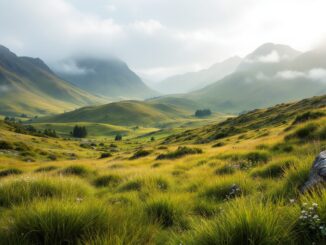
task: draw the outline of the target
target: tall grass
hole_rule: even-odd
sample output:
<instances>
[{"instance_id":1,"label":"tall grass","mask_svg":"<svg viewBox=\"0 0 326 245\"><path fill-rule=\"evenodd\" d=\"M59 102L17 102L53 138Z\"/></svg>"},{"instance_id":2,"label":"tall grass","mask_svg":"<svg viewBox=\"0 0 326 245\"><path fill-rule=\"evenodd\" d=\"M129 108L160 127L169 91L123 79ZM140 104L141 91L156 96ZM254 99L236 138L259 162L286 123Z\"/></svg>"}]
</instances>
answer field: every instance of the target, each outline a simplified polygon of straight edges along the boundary
<instances>
[{"instance_id":1,"label":"tall grass","mask_svg":"<svg viewBox=\"0 0 326 245\"><path fill-rule=\"evenodd\" d=\"M58 198L67 199L71 199L82 198L89 195L91 193L91 189L89 185L82 181L78 179L72 178L61 178L49 177L41 176L43 177L38 177L12 178L5 181L0 185L0 206L7 207L14 205L23 203L26 204L36 199Z\"/></svg>"}]
</instances>

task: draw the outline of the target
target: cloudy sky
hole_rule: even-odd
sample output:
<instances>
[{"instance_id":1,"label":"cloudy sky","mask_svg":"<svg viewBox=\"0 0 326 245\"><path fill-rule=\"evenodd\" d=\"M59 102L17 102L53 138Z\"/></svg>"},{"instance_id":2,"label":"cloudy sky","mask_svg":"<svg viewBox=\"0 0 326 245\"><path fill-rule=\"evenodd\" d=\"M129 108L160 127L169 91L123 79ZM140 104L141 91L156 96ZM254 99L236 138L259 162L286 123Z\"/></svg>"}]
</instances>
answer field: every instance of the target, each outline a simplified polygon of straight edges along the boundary
<instances>
[{"instance_id":1,"label":"cloudy sky","mask_svg":"<svg viewBox=\"0 0 326 245\"><path fill-rule=\"evenodd\" d=\"M0 0L0 43L6 46L18 54L39 57L53 65L57 64L60 60L77 55L87 55L103 57L111 55L119 57L125 61L139 74L151 80L158 80L173 74L196 70L203 68L234 55L244 56L263 43L268 42L282 43L290 45L298 50L305 51L319 44L325 36L326 10L326 0L143 0Z\"/></svg>"}]
</instances>

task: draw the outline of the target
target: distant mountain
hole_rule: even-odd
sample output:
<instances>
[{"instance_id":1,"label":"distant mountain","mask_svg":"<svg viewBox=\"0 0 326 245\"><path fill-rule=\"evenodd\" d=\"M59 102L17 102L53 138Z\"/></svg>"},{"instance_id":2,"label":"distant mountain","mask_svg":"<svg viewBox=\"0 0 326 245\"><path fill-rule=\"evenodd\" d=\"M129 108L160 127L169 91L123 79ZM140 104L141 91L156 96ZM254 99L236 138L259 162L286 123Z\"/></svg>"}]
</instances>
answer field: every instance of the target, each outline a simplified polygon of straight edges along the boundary
<instances>
[{"instance_id":1,"label":"distant mountain","mask_svg":"<svg viewBox=\"0 0 326 245\"><path fill-rule=\"evenodd\" d=\"M266 107L280 103L287 102L326 93L326 60L326 53L320 50L316 50L305 53L301 53L288 46L284 45L268 43L261 46L245 57L235 72L216 82L202 89L183 95L175 96L180 99L186 99L203 108L209 108L216 111L231 113L238 113L252 109Z\"/></svg>"},{"instance_id":2,"label":"distant mountain","mask_svg":"<svg viewBox=\"0 0 326 245\"><path fill-rule=\"evenodd\" d=\"M64 61L61 69L56 71L60 76L66 80L87 91L110 98L117 100L118 99L143 99L152 97L159 94L147 87L137 74L130 70L126 63L120 60L113 58L104 59L88 58L78 58Z\"/></svg>"},{"instance_id":3,"label":"distant mountain","mask_svg":"<svg viewBox=\"0 0 326 245\"><path fill-rule=\"evenodd\" d=\"M169 105L164 103L147 102L130 100L128 101L123 101L110 103L105 105L85 107L69 112L57 115L37 119L32 121L39 123L49 122L54 123L81 122L88 122L107 123L115 125L131 126L134 125L145 126L154 125L156 126L165 122L174 121L177 119L184 118L187 114L189 115L193 112L188 112L173 105Z\"/></svg>"},{"instance_id":4,"label":"distant mountain","mask_svg":"<svg viewBox=\"0 0 326 245\"><path fill-rule=\"evenodd\" d=\"M153 85L155 89L165 94L172 94L185 93L190 92L194 90L200 89L206 86L219 80L227 75L231 74L237 67L241 61L241 57L232 57L222 62L214 64L210 68L196 72L191 72L180 75L173 76L166 79L155 85Z\"/></svg>"},{"instance_id":5,"label":"distant mountain","mask_svg":"<svg viewBox=\"0 0 326 245\"><path fill-rule=\"evenodd\" d=\"M100 103L104 103L105 100L86 92L63 80L56 76L46 64L40 58L20 57L17 56L5 47L0 45L0 114L9 115L18 115L22 113L32 115L43 115L62 112L83 106Z\"/></svg>"}]
</instances>

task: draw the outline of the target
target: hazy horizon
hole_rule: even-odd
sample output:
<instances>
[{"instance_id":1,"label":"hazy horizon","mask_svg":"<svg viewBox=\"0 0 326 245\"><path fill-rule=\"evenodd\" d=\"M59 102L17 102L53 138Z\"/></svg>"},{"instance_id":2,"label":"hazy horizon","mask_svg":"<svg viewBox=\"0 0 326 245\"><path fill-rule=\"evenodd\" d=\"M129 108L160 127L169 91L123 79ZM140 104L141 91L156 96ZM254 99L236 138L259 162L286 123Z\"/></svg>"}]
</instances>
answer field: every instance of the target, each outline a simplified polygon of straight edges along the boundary
<instances>
[{"instance_id":1,"label":"hazy horizon","mask_svg":"<svg viewBox=\"0 0 326 245\"><path fill-rule=\"evenodd\" d=\"M76 55L89 55L95 57L115 56L123 60L138 74L146 80L159 81L169 76L207 68L215 63L236 55L243 57L262 44L268 42L285 44L301 51L306 51L318 45L324 40L325 32L321 30L320 25L326 21L326 17L323 12L326 6L326 2L319 0L313 1L303 0L299 1L289 0L265 1L250 0L216 1L210 0L203 3L197 0L189 2L184 0L174 1L152 0L114 0L110 1L102 0L89 1L83 0L1 0L0 5L0 26L1 30L0 43L6 46L19 55L38 57L43 59L52 66L60 66L60 61Z\"/></svg>"}]
</instances>

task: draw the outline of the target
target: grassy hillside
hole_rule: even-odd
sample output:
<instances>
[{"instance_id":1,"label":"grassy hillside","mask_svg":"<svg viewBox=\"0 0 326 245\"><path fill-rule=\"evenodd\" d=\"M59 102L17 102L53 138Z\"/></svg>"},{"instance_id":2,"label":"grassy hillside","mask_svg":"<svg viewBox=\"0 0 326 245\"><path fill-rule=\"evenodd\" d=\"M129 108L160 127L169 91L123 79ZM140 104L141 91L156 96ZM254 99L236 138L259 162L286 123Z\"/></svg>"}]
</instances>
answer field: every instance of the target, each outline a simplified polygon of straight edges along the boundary
<instances>
[{"instance_id":1,"label":"grassy hillside","mask_svg":"<svg viewBox=\"0 0 326 245\"><path fill-rule=\"evenodd\" d=\"M325 96L250 112L218 124L180 133L167 140L142 140L136 137L117 142L109 138L87 139L79 140L30 136L13 132L11 126L0 121L0 206L3 211L0 222L0 239L5 244L59 244L65 242L76 244L222 244L230 245L247 244L325 244L326 206L325 208L326 192L323 186L304 194L299 190L307 179L314 158L322 150L326 150L326 117ZM193 145L195 139L184 139L185 135L196 135L208 138L215 133L209 130L220 127L231 130L223 138L202 144Z\"/></svg>"},{"instance_id":2,"label":"grassy hillside","mask_svg":"<svg viewBox=\"0 0 326 245\"><path fill-rule=\"evenodd\" d=\"M202 121L202 119L197 119L193 117L195 110L185 109L185 107L180 107L172 105L172 103L156 103L155 100L151 101L124 101L111 103L106 105L86 107L62 114L36 119L31 122L54 123L79 122L87 122L108 123L113 125L134 126L150 126L163 127L170 124L180 124L195 121ZM215 115L215 117L220 117L220 115Z\"/></svg>"},{"instance_id":3,"label":"grassy hillside","mask_svg":"<svg viewBox=\"0 0 326 245\"><path fill-rule=\"evenodd\" d=\"M228 119L218 124L206 126L206 127L187 131L177 135L173 135L167 138L165 142L181 142L186 141L200 143L205 143L218 140L242 133L244 138L247 132L251 131L255 131L259 132L262 128L264 130L259 133L264 136L266 130L275 127L280 127L288 124L295 120L299 116L311 113L312 115L317 114L319 111L324 112L326 107L326 95L315 97L309 99L305 99L298 102L286 103L281 104L265 109L257 109L236 117Z\"/></svg>"},{"instance_id":4,"label":"grassy hillside","mask_svg":"<svg viewBox=\"0 0 326 245\"><path fill-rule=\"evenodd\" d=\"M1 105L0 110L0 114L7 115L19 115L23 113L32 116L59 113L86 105L104 103L105 100L88 93L57 77L46 65L42 60L25 57L18 57L3 46L0 46L0 101Z\"/></svg>"}]
</instances>

